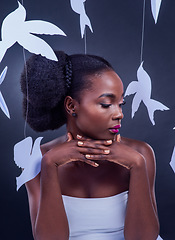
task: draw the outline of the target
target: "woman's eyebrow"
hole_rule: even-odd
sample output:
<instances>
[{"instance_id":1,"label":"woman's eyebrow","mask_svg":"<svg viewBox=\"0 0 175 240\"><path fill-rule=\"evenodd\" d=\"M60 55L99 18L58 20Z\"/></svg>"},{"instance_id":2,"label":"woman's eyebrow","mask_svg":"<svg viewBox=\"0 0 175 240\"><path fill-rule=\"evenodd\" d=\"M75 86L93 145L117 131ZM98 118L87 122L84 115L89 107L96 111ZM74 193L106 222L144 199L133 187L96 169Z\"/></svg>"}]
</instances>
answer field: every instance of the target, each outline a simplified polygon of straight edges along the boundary
<instances>
[{"instance_id":1,"label":"woman's eyebrow","mask_svg":"<svg viewBox=\"0 0 175 240\"><path fill-rule=\"evenodd\" d=\"M105 93L101 95L97 98L105 97L114 98L115 98L115 95L111 93Z\"/></svg>"},{"instance_id":2,"label":"woman's eyebrow","mask_svg":"<svg viewBox=\"0 0 175 240\"><path fill-rule=\"evenodd\" d=\"M105 93L101 95L97 98L105 97L108 97L114 99L116 96L112 93ZM121 97L123 98L124 94L124 92Z\"/></svg>"}]
</instances>

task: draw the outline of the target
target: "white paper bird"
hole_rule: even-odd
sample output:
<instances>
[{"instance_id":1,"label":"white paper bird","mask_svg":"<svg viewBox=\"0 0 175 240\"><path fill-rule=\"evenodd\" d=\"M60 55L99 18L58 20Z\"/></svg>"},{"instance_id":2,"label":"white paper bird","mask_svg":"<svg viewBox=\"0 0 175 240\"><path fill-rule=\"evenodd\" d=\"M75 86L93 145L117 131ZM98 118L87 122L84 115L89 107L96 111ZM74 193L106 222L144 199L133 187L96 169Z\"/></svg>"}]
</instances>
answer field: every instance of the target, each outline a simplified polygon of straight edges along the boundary
<instances>
[{"instance_id":1,"label":"white paper bird","mask_svg":"<svg viewBox=\"0 0 175 240\"><path fill-rule=\"evenodd\" d=\"M35 140L34 145L33 142L33 141L31 137L28 137L18 143L14 146L14 160L17 166L23 169L24 169L19 177L16 178L17 184L17 190L25 183L29 181L38 175L41 170L41 164L42 154L40 148L40 143L43 137L39 137ZM33 145L33 149L32 147L32 143Z\"/></svg>"},{"instance_id":2,"label":"white paper bird","mask_svg":"<svg viewBox=\"0 0 175 240\"><path fill-rule=\"evenodd\" d=\"M159 13L162 0L151 0L151 8L153 16L153 17L156 25L158 17Z\"/></svg>"},{"instance_id":3,"label":"white paper bird","mask_svg":"<svg viewBox=\"0 0 175 240\"><path fill-rule=\"evenodd\" d=\"M85 30L85 27L86 25L89 26L89 27L92 33L93 31L90 20L87 15L85 10L84 3L87 0L70 0L71 6L73 10L74 11L79 14L80 14L80 21L81 37L83 38Z\"/></svg>"},{"instance_id":4,"label":"white paper bird","mask_svg":"<svg viewBox=\"0 0 175 240\"><path fill-rule=\"evenodd\" d=\"M174 148L171 159L170 164L170 165L174 172L175 174L175 146Z\"/></svg>"},{"instance_id":5,"label":"white paper bird","mask_svg":"<svg viewBox=\"0 0 175 240\"><path fill-rule=\"evenodd\" d=\"M39 20L25 21L26 17L26 12L25 8L21 5L19 1L18 2L18 8L7 16L4 20L2 24L1 33L2 41L0 41L0 62L1 62L8 48L9 48L17 42L27 50L32 53L39 54L46 57L46 58L57 61L57 57L52 49L45 41L38 37L33 35L34 34L46 34L53 35L57 34L65 36L65 33L59 28L55 25L51 23L44 21Z\"/></svg>"},{"instance_id":6,"label":"white paper bird","mask_svg":"<svg viewBox=\"0 0 175 240\"><path fill-rule=\"evenodd\" d=\"M10 118L10 116L9 111L4 99L2 94L0 90L0 107L7 117ZM8 67L6 66L0 76L0 85L1 85L5 78L7 71Z\"/></svg>"},{"instance_id":7,"label":"white paper bird","mask_svg":"<svg viewBox=\"0 0 175 240\"><path fill-rule=\"evenodd\" d=\"M169 110L169 108L157 101L150 98L151 96L151 92L152 88L151 84L151 80L149 76L145 70L143 68L143 61L137 71L137 77L138 81L134 81L129 84L126 90L125 95L126 96L133 94L135 94L132 104L132 118L133 118L135 113L138 109L140 105L141 101L143 101L143 102L147 108L150 120L151 121L153 125L155 125L154 116L154 112L157 110L161 110L161 111L165 110Z\"/></svg>"}]
</instances>

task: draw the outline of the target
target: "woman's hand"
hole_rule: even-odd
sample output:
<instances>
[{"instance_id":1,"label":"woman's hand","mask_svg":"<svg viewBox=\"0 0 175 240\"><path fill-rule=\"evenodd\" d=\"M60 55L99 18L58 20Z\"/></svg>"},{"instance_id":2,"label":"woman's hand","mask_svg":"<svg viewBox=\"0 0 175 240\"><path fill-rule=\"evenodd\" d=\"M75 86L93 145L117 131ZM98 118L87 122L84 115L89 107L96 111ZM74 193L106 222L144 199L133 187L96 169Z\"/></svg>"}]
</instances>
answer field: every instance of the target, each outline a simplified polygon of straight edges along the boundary
<instances>
[{"instance_id":1,"label":"woman's hand","mask_svg":"<svg viewBox=\"0 0 175 240\"><path fill-rule=\"evenodd\" d=\"M94 159L88 159L87 156L89 155L94 156L98 156L100 157L95 160L100 160L102 156L104 157L110 153L109 147L112 143L112 140L92 140L88 139L81 141L77 139L73 139L71 133L68 133L67 136L68 137L67 141L54 147L46 153L43 157L43 161L48 164L53 164L57 166L61 166L67 163L75 161L81 161L86 163L94 167L98 167L100 165L96 162L92 161Z\"/></svg>"},{"instance_id":2,"label":"woman's hand","mask_svg":"<svg viewBox=\"0 0 175 240\"><path fill-rule=\"evenodd\" d=\"M138 152L132 148L126 145L121 142L117 141L113 141L111 145L108 146L108 151L110 152L106 155L102 154L86 154L85 157L89 160L97 161L100 160L105 160L113 162L122 166L128 169L132 169L133 167L142 165L142 163L145 167L145 160L143 156ZM81 146L87 147L92 140L79 136L79 139L81 139Z\"/></svg>"}]
</instances>

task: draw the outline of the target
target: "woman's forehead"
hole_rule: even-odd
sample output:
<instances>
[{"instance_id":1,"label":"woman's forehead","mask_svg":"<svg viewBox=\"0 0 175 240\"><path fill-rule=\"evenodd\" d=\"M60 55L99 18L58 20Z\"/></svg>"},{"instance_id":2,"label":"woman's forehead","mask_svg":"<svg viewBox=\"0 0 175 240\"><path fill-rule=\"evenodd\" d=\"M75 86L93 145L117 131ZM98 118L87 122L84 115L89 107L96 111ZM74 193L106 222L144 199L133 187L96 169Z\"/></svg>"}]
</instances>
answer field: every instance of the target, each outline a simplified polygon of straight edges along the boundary
<instances>
[{"instance_id":1,"label":"woman's forehead","mask_svg":"<svg viewBox=\"0 0 175 240\"><path fill-rule=\"evenodd\" d=\"M123 84L121 80L117 74L113 71L106 71L99 74L97 74L92 77L91 76L92 86L92 91L96 91L101 92L99 91L106 92L114 92L118 91L123 93Z\"/></svg>"},{"instance_id":2,"label":"woman's forehead","mask_svg":"<svg viewBox=\"0 0 175 240\"><path fill-rule=\"evenodd\" d=\"M121 98L123 95L123 84L121 80L117 74L113 71L106 71L101 73L92 75L88 77L91 82L91 86L90 88L85 90L82 95L85 97L96 97L94 98L106 97L110 95L114 95L112 96Z\"/></svg>"}]
</instances>

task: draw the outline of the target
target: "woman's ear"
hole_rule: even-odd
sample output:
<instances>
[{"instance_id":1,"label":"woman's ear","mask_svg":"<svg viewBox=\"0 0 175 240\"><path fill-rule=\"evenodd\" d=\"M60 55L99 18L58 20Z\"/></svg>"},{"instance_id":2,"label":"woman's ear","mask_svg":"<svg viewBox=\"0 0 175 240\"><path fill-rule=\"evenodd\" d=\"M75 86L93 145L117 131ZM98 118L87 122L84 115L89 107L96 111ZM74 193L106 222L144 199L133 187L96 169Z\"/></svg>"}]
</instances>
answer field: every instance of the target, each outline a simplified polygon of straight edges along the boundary
<instances>
[{"instance_id":1,"label":"woman's ear","mask_svg":"<svg viewBox=\"0 0 175 240\"><path fill-rule=\"evenodd\" d=\"M77 101L71 97L69 96L67 96L64 101L64 104L66 112L70 115L73 116L77 115L76 108L77 110Z\"/></svg>"}]
</instances>

